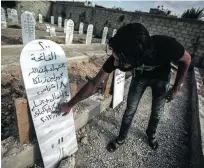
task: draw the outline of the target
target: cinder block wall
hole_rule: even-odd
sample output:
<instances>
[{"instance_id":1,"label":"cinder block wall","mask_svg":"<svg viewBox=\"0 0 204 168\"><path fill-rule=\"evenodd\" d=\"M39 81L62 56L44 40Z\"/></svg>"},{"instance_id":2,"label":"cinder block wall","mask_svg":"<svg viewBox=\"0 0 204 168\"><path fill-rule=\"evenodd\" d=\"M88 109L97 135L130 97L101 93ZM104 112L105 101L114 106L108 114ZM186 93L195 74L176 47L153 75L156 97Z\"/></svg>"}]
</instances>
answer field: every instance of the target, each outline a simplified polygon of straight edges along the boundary
<instances>
[{"instance_id":1,"label":"cinder block wall","mask_svg":"<svg viewBox=\"0 0 204 168\"><path fill-rule=\"evenodd\" d=\"M52 2L51 2L47 0L43 1L18 1L17 6L16 4L16 9L18 13L19 20L20 20L21 14L25 11L34 12L36 15L38 19L38 13L42 14L44 20L50 21L50 18L52 6Z\"/></svg>"},{"instance_id":2,"label":"cinder block wall","mask_svg":"<svg viewBox=\"0 0 204 168\"><path fill-rule=\"evenodd\" d=\"M58 16L62 16L62 12L66 13L65 17L73 20L75 24L75 29L78 30L79 24L82 20L85 24L85 32L89 23L94 25L94 35L101 37L104 26L109 27L108 36L112 36L113 29L117 29L122 26L128 23L134 22L138 22L143 24L147 28L151 35L159 34L162 35L166 35L174 37L185 47L190 54L192 54L194 49L196 38L200 39L194 54L196 56L193 61L196 65L204 68L204 22L200 21L167 17L159 16L155 15L151 15L147 13L140 13L120 11L116 11L112 9L97 8L82 6L78 6L64 2L55 2L52 7L52 14L56 19Z\"/></svg>"}]
</instances>

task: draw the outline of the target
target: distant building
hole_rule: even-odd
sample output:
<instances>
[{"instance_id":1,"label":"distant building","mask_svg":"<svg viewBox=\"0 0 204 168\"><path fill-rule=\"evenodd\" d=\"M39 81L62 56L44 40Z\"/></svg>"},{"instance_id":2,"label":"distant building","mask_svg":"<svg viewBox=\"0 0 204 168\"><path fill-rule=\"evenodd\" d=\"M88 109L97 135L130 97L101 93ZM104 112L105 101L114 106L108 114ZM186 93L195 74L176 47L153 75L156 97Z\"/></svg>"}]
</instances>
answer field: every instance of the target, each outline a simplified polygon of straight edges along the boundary
<instances>
[{"instance_id":1,"label":"distant building","mask_svg":"<svg viewBox=\"0 0 204 168\"><path fill-rule=\"evenodd\" d=\"M152 14L157 15L166 16L165 12L161 10L160 10L157 8L150 8L150 9L149 13Z\"/></svg>"}]
</instances>

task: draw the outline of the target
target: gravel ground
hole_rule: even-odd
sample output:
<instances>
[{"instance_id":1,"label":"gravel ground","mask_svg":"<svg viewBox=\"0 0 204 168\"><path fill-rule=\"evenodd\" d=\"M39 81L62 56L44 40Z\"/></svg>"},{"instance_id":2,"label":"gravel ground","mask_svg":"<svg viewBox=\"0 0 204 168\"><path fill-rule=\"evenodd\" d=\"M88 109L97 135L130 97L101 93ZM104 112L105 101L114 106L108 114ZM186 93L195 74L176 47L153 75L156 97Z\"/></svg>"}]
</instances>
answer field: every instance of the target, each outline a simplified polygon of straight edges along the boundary
<instances>
[{"instance_id":1,"label":"gravel ground","mask_svg":"<svg viewBox=\"0 0 204 168\"><path fill-rule=\"evenodd\" d=\"M132 168L168 168L173 167L185 168L189 167L189 157L188 134L187 109L188 91L186 81L177 98L169 104L166 103L165 112L158 127L158 135L159 147L155 152L147 145L145 131L148 124L151 106L151 88L147 89L143 96L129 133L129 136L125 144L119 148L116 152L112 153L107 152L106 146L109 141L118 135L122 116L126 106L126 97L123 103L115 109L108 109L98 117L93 119L85 128L84 135L86 137L86 141L84 143L84 138L78 137L83 140L79 144L79 149L76 155L76 167L103 168Z\"/></svg>"},{"instance_id":2,"label":"gravel ground","mask_svg":"<svg viewBox=\"0 0 204 168\"><path fill-rule=\"evenodd\" d=\"M110 108L105 111L99 116L95 118L84 127L77 132L78 146L78 150L75 155L76 168L149 168L189 168L189 156L190 148L188 144L188 117L187 119L188 96L187 79L175 100L165 106L165 111L160 121L157 131L159 147L155 152L148 146L145 133L149 120L151 105L151 89L148 87L143 96L139 105L137 113L133 121L126 143L113 153L109 153L106 149L108 142L117 136L119 131L122 116L126 106L126 101L127 97L125 97L123 102L115 109ZM39 162L28 168L43 168L42 160L39 160ZM174 79L170 82L173 83Z\"/></svg>"}]
</instances>

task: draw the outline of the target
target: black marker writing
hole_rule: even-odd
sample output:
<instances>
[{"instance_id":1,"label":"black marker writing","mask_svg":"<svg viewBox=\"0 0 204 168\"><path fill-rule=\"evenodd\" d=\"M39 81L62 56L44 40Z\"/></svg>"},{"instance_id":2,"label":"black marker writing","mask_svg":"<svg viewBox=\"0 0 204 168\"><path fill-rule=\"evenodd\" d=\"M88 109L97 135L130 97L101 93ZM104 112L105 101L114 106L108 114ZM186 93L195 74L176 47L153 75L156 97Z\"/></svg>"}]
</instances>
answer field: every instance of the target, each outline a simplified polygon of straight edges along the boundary
<instances>
[{"instance_id":1,"label":"black marker writing","mask_svg":"<svg viewBox=\"0 0 204 168\"><path fill-rule=\"evenodd\" d=\"M51 53L47 55L46 56L44 52L39 55L41 56L37 57L36 58L33 53L32 55L31 53L31 56L33 56L35 57L30 58L32 59L31 60L37 61L35 62L44 61L42 60L47 61L56 60L57 58L55 51L54 54L51 50Z\"/></svg>"},{"instance_id":2,"label":"black marker writing","mask_svg":"<svg viewBox=\"0 0 204 168\"><path fill-rule=\"evenodd\" d=\"M53 71L59 71L59 69L64 68L65 68L65 64L63 63L61 64L60 64L57 66L56 67L53 63L51 66L52 67L45 66L42 68L34 68L36 67L32 68L32 72L31 72L27 75L29 76L33 73L42 73L46 74Z\"/></svg>"},{"instance_id":3,"label":"black marker writing","mask_svg":"<svg viewBox=\"0 0 204 168\"><path fill-rule=\"evenodd\" d=\"M60 76L56 76L54 72L52 75L53 76L47 77L45 76L44 78L40 78L40 75L36 76L37 77L32 78L34 84L37 84L42 83L43 84L47 82L48 83L56 81L54 82L56 82L62 79L63 75L63 73L60 74Z\"/></svg>"},{"instance_id":4,"label":"black marker writing","mask_svg":"<svg viewBox=\"0 0 204 168\"><path fill-rule=\"evenodd\" d=\"M56 101L54 100L64 99L64 98L69 96L69 93L66 91L63 92L61 89L60 91L52 93L52 95L50 99L47 98L42 100L34 100L33 103L33 108L32 106L31 111L33 111L37 108L38 108L42 105L50 103Z\"/></svg>"},{"instance_id":5,"label":"black marker writing","mask_svg":"<svg viewBox=\"0 0 204 168\"><path fill-rule=\"evenodd\" d=\"M42 45L43 42L39 41L39 44L42 48L44 51L44 47Z\"/></svg>"}]
</instances>

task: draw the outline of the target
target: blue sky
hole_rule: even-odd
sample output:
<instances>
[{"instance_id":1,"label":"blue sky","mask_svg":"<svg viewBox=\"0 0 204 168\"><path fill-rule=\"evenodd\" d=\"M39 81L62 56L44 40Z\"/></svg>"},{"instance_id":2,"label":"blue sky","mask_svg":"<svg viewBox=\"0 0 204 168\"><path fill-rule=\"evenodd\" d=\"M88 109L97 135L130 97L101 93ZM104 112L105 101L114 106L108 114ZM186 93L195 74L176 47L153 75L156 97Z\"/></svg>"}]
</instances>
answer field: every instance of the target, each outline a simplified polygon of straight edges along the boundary
<instances>
[{"instance_id":1,"label":"blue sky","mask_svg":"<svg viewBox=\"0 0 204 168\"><path fill-rule=\"evenodd\" d=\"M124 10L131 11L139 10L147 12L149 12L150 7L151 8L157 8L158 4L159 6L163 5L163 9L167 9L172 11L172 14L181 15L185 10L193 7L198 8L198 7L203 8L204 6L204 1L138 1L120 0L111 1L105 0L106 1L94 0L88 0L90 1L94 4L102 5L102 6L111 8L114 6L123 8Z\"/></svg>"}]
</instances>

